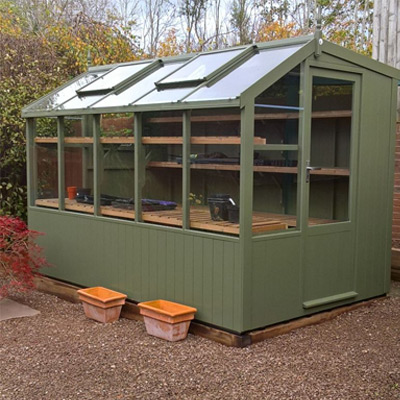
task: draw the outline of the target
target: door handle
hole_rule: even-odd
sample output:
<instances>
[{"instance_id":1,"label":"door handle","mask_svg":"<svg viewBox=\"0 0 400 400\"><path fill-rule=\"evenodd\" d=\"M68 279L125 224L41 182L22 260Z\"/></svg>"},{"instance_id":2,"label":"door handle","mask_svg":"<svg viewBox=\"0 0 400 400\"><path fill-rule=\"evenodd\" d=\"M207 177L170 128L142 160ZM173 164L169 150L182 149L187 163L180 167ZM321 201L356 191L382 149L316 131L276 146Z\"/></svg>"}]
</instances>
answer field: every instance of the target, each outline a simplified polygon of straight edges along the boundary
<instances>
[{"instance_id":1,"label":"door handle","mask_svg":"<svg viewBox=\"0 0 400 400\"><path fill-rule=\"evenodd\" d=\"M307 160L306 163L306 183L309 183L310 181L310 172L316 170L321 170L321 167L311 166L310 165L310 160Z\"/></svg>"}]
</instances>

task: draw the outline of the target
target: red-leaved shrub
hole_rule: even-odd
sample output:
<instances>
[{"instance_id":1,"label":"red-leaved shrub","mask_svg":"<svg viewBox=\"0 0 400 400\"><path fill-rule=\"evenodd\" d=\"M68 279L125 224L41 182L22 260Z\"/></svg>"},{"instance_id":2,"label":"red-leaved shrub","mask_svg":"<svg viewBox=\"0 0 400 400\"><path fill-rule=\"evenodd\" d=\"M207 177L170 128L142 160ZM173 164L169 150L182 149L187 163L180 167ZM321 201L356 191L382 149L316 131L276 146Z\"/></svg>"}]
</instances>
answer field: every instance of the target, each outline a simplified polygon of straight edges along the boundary
<instances>
[{"instance_id":1,"label":"red-leaved shrub","mask_svg":"<svg viewBox=\"0 0 400 400\"><path fill-rule=\"evenodd\" d=\"M12 291L20 292L28 290L34 287L34 278L38 273L39 268L43 266L49 266L42 254L42 248L34 242L41 233L28 229L26 223L20 219L7 216L0 216L0 298L5 296Z\"/></svg>"}]
</instances>

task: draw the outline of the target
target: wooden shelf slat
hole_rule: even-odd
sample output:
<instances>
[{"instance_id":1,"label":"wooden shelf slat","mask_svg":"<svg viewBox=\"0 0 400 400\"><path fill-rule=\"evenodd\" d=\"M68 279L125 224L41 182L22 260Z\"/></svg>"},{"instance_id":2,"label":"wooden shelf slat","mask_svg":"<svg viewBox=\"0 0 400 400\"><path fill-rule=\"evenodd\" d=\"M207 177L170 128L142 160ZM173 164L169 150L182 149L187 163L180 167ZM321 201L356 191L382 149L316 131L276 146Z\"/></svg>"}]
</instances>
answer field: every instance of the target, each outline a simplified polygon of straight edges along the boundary
<instances>
[{"instance_id":1,"label":"wooden shelf slat","mask_svg":"<svg viewBox=\"0 0 400 400\"><path fill-rule=\"evenodd\" d=\"M191 137L191 144L227 144L240 145L240 136L227 136L223 137L219 136L200 136L196 137ZM183 144L183 137L177 137L169 136L167 137L142 137L142 144ZM101 137L100 142L104 144L134 144L134 136L131 137ZM67 137L64 141L65 143L74 144L84 144L93 143L93 137ZM35 143L57 143L57 137L39 137L35 138ZM254 144L258 145L262 145L266 144L266 138L256 137L254 139Z\"/></svg>"},{"instance_id":2,"label":"wooden shelf slat","mask_svg":"<svg viewBox=\"0 0 400 400\"><path fill-rule=\"evenodd\" d=\"M240 169L240 165L236 164L237 165L225 164L191 164L191 169L197 169L216 170L220 170L239 171ZM147 164L147 168L182 168L182 164L181 164L174 162L152 161L151 161Z\"/></svg>"},{"instance_id":3,"label":"wooden shelf slat","mask_svg":"<svg viewBox=\"0 0 400 400\"><path fill-rule=\"evenodd\" d=\"M320 170L316 170L310 171L312 175L325 175L344 176L350 176L350 172L349 169L339 168L323 168Z\"/></svg>"},{"instance_id":4,"label":"wooden shelf slat","mask_svg":"<svg viewBox=\"0 0 400 400\"><path fill-rule=\"evenodd\" d=\"M240 136L191 136L191 144L225 144L240 145ZM173 136L166 137L142 137L142 144L182 144L184 139L180 136L175 137ZM261 137L254 137L254 144L258 145L262 145L266 144L266 139Z\"/></svg>"},{"instance_id":5,"label":"wooden shelf slat","mask_svg":"<svg viewBox=\"0 0 400 400\"><path fill-rule=\"evenodd\" d=\"M56 137L35 137L34 141L36 142L34 143L56 143L58 142L58 138Z\"/></svg>"},{"instance_id":6,"label":"wooden shelf slat","mask_svg":"<svg viewBox=\"0 0 400 400\"><path fill-rule=\"evenodd\" d=\"M65 137L64 139L64 143L77 144L92 144L93 142L93 137Z\"/></svg>"},{"instance_id":7,"label":"wooden shelf slat","mask_svg":"<svg viewBox=\"0 0 400 400\"><path fill-rule=\"evenodd\" d=\"M204 206L199 206L195 207L191 207L190 220L190 228L237 235L239 234L239 224L226 221L214 221L211 219L208 207ZM182 207L173 210L151 211L146 211L142 213L142 221L171 226L182 226ZM287 229L288 224L276 218L270 218L268 214L259 214L253 220L253 233L260 233L275 230L282 230ZM111 206L102 206L100 209L103 216L122 218L134 220L135 216L135 211L115 208ZM83 212L93 214L94 206L90 205L79 203L74 200L65 199L65 209L71 211ZM37 199L34 205L51 208L58 208L58 199Z\"/></svg>"},{"instance_id":8,"label":"wooden shelf slat","mask_svg":"<svg viewBox=\"0 0 400 400\"><path fill-rule=\"evenodd\" d=\"M134 137L132 136L128 136L126 137L101 137L100 139L100 143L107 144L133 144L134 142Z\"/></svg>"},{"instance_id":9,"label":"wooden shelf slat","mask_svg":"<svg viewBox=\"0 0 400 400\"><path fill-rule=\"evenodd\" d=\"M240 170L240 165L236 164L211 164L191 164L191 169L219 170L238 171ZM284 173L297 174L297 167L290 167L268 166L254 166L253 169L256 172ZM350 174L349 169L335 168L322 168L324 169L311 171L311 174L319 175L340 176L349 176ZM147 168L182 168L182 164L174 162L165 161L152 161L147 164Z\"/></svg>"},{"instance_id":10,"label":"wooden shelf slat","mask_svg":"<svg viewBox=\"0 0 400 400\"><path fill-rule=\"evenodd\" d=\"M207 122L240 121L240 114L232 114L230 115L220 115L198 116L191 116L191 122ZM334 110L332 111L316 111L312 113L312 118L322 119L325 118L343 118L352 116L351 110ZM255 114L255 120L274 120L297 119L299 118L300 113L295 113L271 113ZM154 117L146 120L146 122L151 123L178 123L182 122L182 117Z\"/></svg>"},{"instance_id":11,"label":"wooden shelf slat","mask_svg":"<svg viewBox=\"0 0 400 400\"><path fill-rule=\"evenodd\" d=\"M239 224L231 223L228 221L215 221L211 220L208 207L204 206L190 206L190 228L239 235ZM278 230L287 229L287 227L296 227L296 216L253 211L253 233L261 233L273 230ZM175 210L147 211L142 213L142 221L172 226L182 226L182 209L178 206ZM106 216L134 220L135 216L135 211L115 208L111 206L101 206L101 215ZM65 209L71 211L75 211L93 214L93 205L78 203L74 200L65 199ZM34 205L49 208L58 208L58 199L37 199ZM309 217L308 222L309 226L331 223L336 221L328 219L314 218Z\"/></svg>"},{"instance_id":12,"label":"wooden shelf slat","mask_svg":"<svg viewBox=\"0 0 400 400\"><path fill-rule=\"evenodd\" d=\"M134 143L134 136L130 137L101 137L99 142L106 144L129 144ZM93 144L93 137L65 137L64 143L71 144ZM36 143L57 143L58 140L57 137L36 137L35 140Z\"/></svg>"}]
</instances>

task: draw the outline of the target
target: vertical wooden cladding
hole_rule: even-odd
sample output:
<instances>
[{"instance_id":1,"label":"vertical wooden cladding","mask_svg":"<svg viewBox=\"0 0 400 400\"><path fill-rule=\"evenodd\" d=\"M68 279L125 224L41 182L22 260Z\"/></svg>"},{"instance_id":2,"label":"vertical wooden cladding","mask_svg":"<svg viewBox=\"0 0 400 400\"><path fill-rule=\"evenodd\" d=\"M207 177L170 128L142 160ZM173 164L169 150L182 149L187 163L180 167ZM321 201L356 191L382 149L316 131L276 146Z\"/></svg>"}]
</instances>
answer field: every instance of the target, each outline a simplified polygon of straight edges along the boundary
<instances>
[{"instance_id":1,"label":"vertical wooden cladding","mask_svg":"<svg viewBox=\"0 0 400 400\"><path fill-rule=\"evenodd\" d=\"M47 233L41 239L41 243L46 249L46 256L54 266L43 272L47 275L84 286L103 286L126 293L128 297L136 301L143 301L161 298L179 302L193 306L199 310L196 316L199 320L237 332L242 331L242 275L238 241L209 238L186 232L134 225L130 223L95 219L91 217L37 210L30 210L30 227Z\"/></svg>"},{"instance_id":2,"label":"vertical wooden cladding","mask_svg":"<svg viewBox=\"0 0 400 400\"><path fill-rule=\"evenodd\" d=\"M249 326L245 326L245 330L249 330L272 324L300 316L303 312L301 305L302 300L301 281L301 252L302 240L300 234L295 236L275 238L272 237L264 240L253 241L253 263L251 271L252 290L251 297L247 302L245 309L251 316L251 322Z\"/></svg>"},{"instance_id":3,"label":"vertical wooden cladding","mask_svg":"<svg viewBox=\"0 0 400 400\"><path fill-rule=\"evenodd\" d=\"M362 96L362 109L360 129L359 152L359 172L357 192L357 228L356 239L357 291L365 298L378 295L384 292L385 284L385 269L389 270L389 266L384 262L386 253L390 251L390 241L387 236L387 212L392 209L390 197L393 168L391 164L391 137L394 133L391 124L391 114L393 110L390 97L386 94L391 92L392 79L366 71L364 74Z\"/></svg>"}]
</instances>

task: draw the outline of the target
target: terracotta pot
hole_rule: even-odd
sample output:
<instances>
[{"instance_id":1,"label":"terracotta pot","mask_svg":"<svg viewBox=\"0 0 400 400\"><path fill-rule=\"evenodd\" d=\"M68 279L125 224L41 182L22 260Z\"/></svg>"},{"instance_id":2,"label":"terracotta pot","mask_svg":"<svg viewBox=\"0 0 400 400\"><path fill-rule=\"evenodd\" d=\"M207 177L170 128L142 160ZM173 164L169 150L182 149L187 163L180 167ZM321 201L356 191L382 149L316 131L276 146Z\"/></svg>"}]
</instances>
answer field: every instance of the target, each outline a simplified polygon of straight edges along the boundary
<instances>
[{"instance_id":1,"label":"terracotta pot","mask_svg":"<svg viewBox=\"0 0 400 400\"><path fill-rule=\"evenodd\" d=\"M153 336L170 341L177 341L185 339L189 329L191 319L192 320L197 309L192 307L164 300L154 300L156 301L151 301L139 303L140 313L143 315L147 333Z\"/></svg>"},{"instance_id":2,"label":"terracotta pot","mask_svg":"<svg viewBox=\"0 0 400 400\"><path fill-rule=\"evenodd\" d=\"M77 187L75 186L69 186L68 188L67 186L68 199L72 200L76 198L77 192Z\"/></svg>"},{"instance_id":3,"label":"terracotta pot","mask_svg":"<svg viewBox=\"0 0 400 400\"><path fill-rule=\"evenodd\" d=\"M126 295L103 287L91 287L93 288L82 289L78 290L79 298L82 302L85 314L89 318L105 323L113 322L119 319L120 314L122 307L125 303Z\"/></svg>"}]
</instances>

